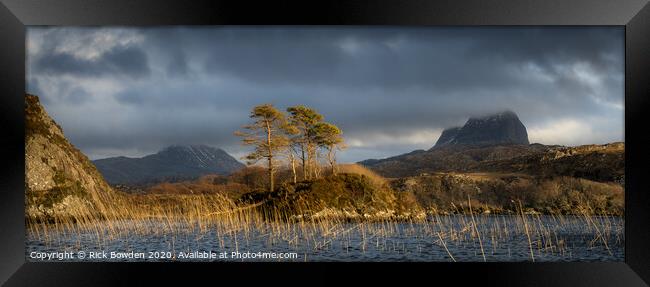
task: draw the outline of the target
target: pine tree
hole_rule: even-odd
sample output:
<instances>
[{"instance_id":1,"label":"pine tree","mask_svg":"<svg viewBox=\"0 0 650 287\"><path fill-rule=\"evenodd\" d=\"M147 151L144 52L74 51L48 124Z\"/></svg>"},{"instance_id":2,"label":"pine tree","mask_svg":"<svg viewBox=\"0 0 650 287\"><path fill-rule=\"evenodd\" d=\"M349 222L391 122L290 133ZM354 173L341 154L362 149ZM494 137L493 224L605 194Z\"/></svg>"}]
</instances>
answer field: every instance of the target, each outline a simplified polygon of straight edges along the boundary
<instances>
[{"instance_id":1,"label":"pine tree","mask_svg":"<svg viewBox=\"0 0 650 287\"><path fill-rule=\"evenodd\" d=\"M291 139L292 144L296 146L299 153L299 157L302 162L303 179L309 179L315 171L314 167L316 163L314 162L316 155L316 150L317 146L314 131L314 127L323 120L323 116L311 108L300 105L291 107L286 110L290 113L289 121L292 126L297 129L297 133Z\"/></svg>"},{"instance_id":2,"label":"pine tree","mask_svg":"<svg viewBox=\"0 0 650 287\"><path fill-rule=\"evenodd\" d=\"M330 123L324 122L320 122L315 125L313 129L314 130L315 140L318 146L324 148L327 152L327 159L331 167L332 174L336 174L336 156L335 158L336 151L345 148L341 130L336 126Z\"/></svg>"},{"instance_id":3,"label":"pine tree","mask_svg":"<svg viewBox=\"0 0 650 287\"><path fill-rule=\"evenodd\" d=\"M242 141L244 145L249 145L254 147L254 151L244 157L249 165L255 164L262 159L267 159L269 183L269 190L271 193L274 189L274 174L276 170L276 155L287 148L289 141L286 134L289 127L285 115L270 104L265 104L254 107L249 117L253 119L253 123L242 127L248 131L236 131L235 135L243 137Z\"/></svg>"}]
</instances>

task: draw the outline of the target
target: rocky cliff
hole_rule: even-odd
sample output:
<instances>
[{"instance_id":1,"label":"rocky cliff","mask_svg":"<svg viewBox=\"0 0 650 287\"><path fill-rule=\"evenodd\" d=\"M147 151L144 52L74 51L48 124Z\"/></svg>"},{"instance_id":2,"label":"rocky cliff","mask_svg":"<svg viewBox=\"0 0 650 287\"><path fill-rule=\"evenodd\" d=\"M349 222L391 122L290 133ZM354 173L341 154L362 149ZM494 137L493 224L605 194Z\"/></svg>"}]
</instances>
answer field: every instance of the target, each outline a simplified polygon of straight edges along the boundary
<instances>
[{"instance_id":1,"label":"rocky cliff","mask_svg":"<svg viewBox=\"0 0 650 287\"><path fill-rule=\"evenodd\" d=\"M104 207L101 203L111 196L113 192L101 175L86 156L68 142L61 128L47 113L36 96L27 94L25 98L25 181L26 203L26 218L33 220L48 220L67 217L78 218L101 212Z\"/></svg>"},{"instance_id":2,"label":"rocky cliff","mask_svg":"<svg viewBox=\"0 0 650 287\"><path fill-rule=\"evenodd\" d=\"M461 129L461 127L454 127L452 128L448 128L443 131L436 143L434 147L437 147L449 145L453 144L456 137Z\"/></svg>"},{"instance_id":3,"label":"rocky cliff","mask_svg":"<svg viewBox=\"0 0 650 287\"><path fill-rule=\"evenodd\" d=\"M527 132L525 127L514 112L508 111L503 112L482 117L474 117L469 119L463 127L446 129L435 144L434 148L452 145L497 145L516 144L527 145L529 144Z\"/></svg>"}]
</instances>

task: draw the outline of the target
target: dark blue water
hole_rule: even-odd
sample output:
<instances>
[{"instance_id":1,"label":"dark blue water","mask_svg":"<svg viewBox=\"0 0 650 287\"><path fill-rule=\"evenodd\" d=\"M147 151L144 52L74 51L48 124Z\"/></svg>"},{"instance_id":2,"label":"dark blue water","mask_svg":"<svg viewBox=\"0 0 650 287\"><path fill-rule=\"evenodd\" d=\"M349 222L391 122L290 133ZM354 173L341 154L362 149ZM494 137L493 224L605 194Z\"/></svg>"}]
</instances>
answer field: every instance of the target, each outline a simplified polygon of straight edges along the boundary
<instances>
[{"instance_id":1,"label":"dark blue water","mask_svg":"<svg viewBox=\"0 0 650 287\"><path fill-rule=\"evenodd\" d=\"M65 234L50 233L48 238L34 233L28 233L26 255L28 261L83 261L88 262L111 261L305 261L436 261L443 262L456 261L489 262L504 261L624 261L624 221L620 218L593 217L589 219L582 217L564 217L560 219L548 216L530 217L525 226L519 216L478 216L473 220L466 216L431 218L428 222L416 223L346 223L327 226L325 230L295 223L283 224L281 231L268 227L233 230L208 226L203 230L187 228L172 231L154 222L144 230L122 233L113 237L94 231L77 231Z\"/></svg>"}]
</instances>

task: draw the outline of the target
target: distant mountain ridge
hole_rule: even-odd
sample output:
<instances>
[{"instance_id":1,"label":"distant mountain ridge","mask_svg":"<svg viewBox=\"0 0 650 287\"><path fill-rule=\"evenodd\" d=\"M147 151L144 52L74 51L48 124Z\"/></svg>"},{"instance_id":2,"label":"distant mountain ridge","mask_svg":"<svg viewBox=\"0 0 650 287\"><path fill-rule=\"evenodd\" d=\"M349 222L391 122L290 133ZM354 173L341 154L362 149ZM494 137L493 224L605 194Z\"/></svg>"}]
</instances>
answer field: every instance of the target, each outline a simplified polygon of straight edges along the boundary
<instances>
[{"instance_id":1,"label":"distant mountain ridge","mask_svg":"<svg viewBox=\"0 0 650 287\"><path fill-rule=\"evenodd\" d=\"M171 145L156 153L139 158L117 157L95 160L94 164L108 182L112 184L141 184L168 181L192 179L208 174L229 174L246 166L221 149L204 145Z\"/></svg>"}]
</instances>

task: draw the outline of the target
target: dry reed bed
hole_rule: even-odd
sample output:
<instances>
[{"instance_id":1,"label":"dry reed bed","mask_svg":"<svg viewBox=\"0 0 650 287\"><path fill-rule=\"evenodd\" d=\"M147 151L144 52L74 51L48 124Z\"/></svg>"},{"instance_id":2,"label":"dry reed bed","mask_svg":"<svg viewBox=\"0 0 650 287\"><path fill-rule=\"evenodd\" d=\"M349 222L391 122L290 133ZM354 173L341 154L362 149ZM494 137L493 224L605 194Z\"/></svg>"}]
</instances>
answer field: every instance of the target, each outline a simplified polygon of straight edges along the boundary
<instances>
[{"instance_id":1,"label":"dry reed bed","mask_svg":"<svg viewBox=\"0 0 650 287\"><path fill-rule=\"evenodd\" d=\"M534 261L537 256L549 254L565 257L570 255L570 242L577 238L567 238L567 234L579 234L581 241L598 250L604 250L611 255L610 244L622 245L624 241L623 223L614 216L592 216L593 210L588 206L578 208L580 216L526 214L521 207L517 216L500 216L478 215L473 212L469 198L469 214L435 215L419 220L414 219L397 221L389 218L351 222L341 217L322 217L309 219L292 217L280 210L259 209L260 205L239 206L229 199L219 194L203 195L135 195L117 194L110 198L112 205L104 204L94 213L80 212L71 218L57 218L51 223L28 221L28 231L31 239L53 246L58 246L68 238L76 238L78 245L89 237L101 247L108 242L127 238L165 235L171 237L172 243L179 237L192 237L199 242L208 234L215 234L210 240L217 243L222 249L234 242L236 248L246 246L252 241L263 240L268 246L287 245L297 250L306 248L316 250L335 248L339 247L347 251L352 247L365 251L368 247L383 251L406 252L406 244L394 241L399 237L408 237L431 243L445 250L449 260L456 261L452 250L462 247L481 248L476 260L480 261L504 248L513 240L522 240L528 248L530 261Z\"/></svg>"}]
</instances>

